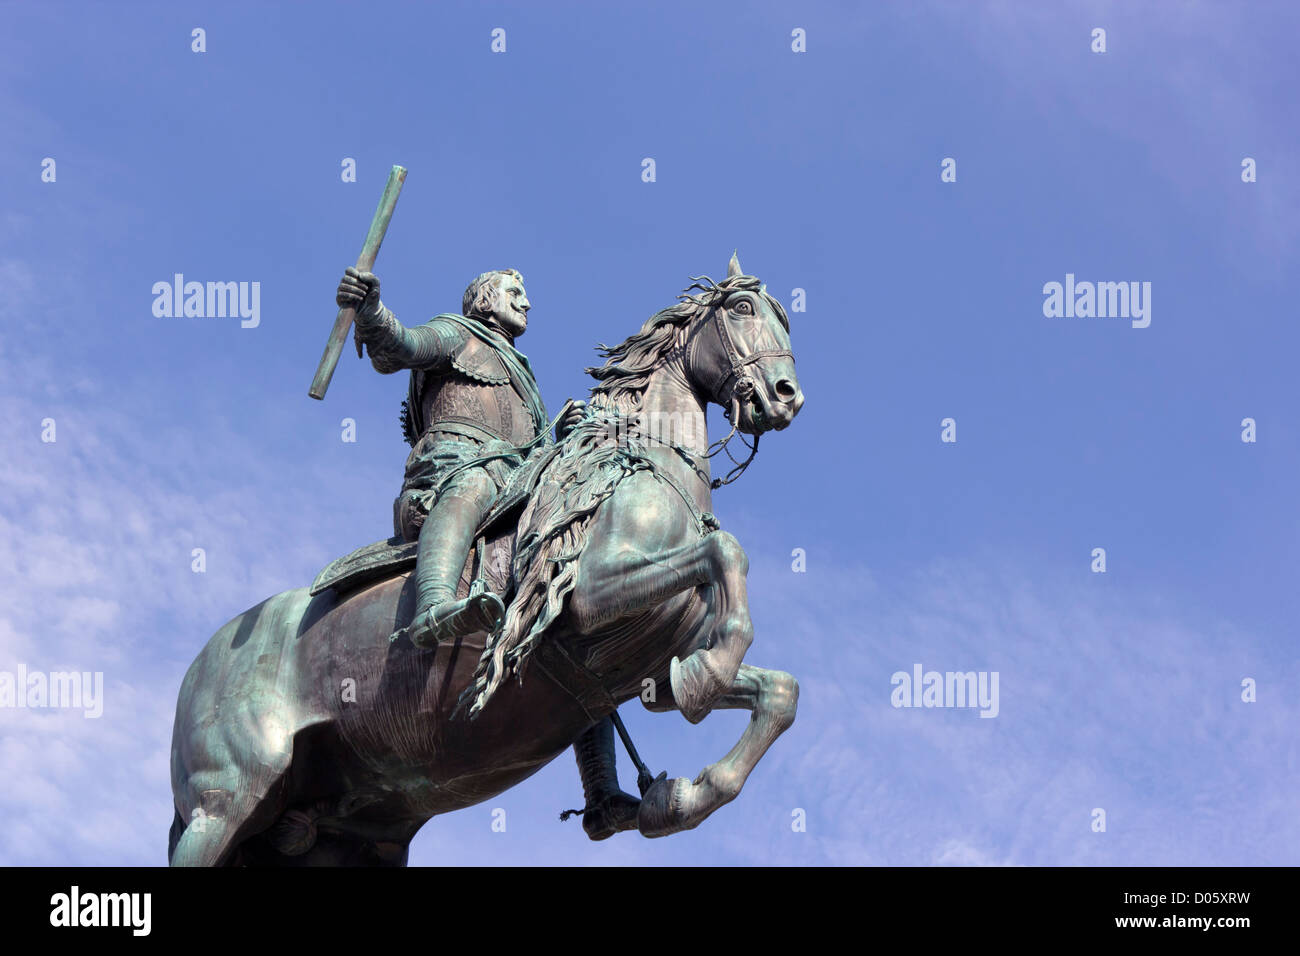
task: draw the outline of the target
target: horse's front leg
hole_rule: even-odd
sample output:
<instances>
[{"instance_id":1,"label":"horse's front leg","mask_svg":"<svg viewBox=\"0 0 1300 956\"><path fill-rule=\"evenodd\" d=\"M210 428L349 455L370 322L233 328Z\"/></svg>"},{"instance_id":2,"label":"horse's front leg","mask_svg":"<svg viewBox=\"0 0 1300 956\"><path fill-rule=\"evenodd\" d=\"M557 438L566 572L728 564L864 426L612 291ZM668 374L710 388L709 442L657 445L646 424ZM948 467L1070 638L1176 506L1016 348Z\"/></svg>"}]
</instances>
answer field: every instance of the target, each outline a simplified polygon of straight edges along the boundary
<instances>
[{"instance_id":1,"label":"horse's front leg","mask_svg":"<svg viewBox=\"0 0 1300 956\"><path fill-rule=\"evenodd\" d=\"M704 539L713 542L710 569L712 592L710 613L711 627L704 643L681 662L675 656L670 663L670 683L674 705L690 723L697 723L705 717L724 693L731 689L753 638L753 627L748 608L746 578L749 564L747 556L734 536L719 530Z\"/></svg>"},{"instance_id":2,"label":"horse's front leg","mask_svg":"<svg viewBox=\"0 0 1300 956\"><path fill-rule=\"evenodd\" d=\"M713 812L736 797L753 769L771 745L795 720L799 685L791 674L742 664L729 690L714 703L715 708L748 709L752 712L750 721L740 739L723 759L706 767L693 781L679 778L657 780L642 798L637 821L638 830L646 837L658 837L696 827Z\"/></svg>"},{"instance_id":3,"label":"horse's front leg","mask_svg":"<svg viewBox=\"0 0 1300 956\"><path fill-rule=\"evenodd\" d=\"M673 658L669 675L675 706L691 723L698 723L731 686L754 636L744 583L749 561L735 536L721 530L681 543L658 548L641 543L651 536L638 533L637 523L631 520L627 529L620 528L582 557L577 584L570 598L569 611L576 632L592 634L616 622L657 606L684 591L703 586L711 587L710 626L700 646L683 661Z\"/></svg>"}]
</instances>

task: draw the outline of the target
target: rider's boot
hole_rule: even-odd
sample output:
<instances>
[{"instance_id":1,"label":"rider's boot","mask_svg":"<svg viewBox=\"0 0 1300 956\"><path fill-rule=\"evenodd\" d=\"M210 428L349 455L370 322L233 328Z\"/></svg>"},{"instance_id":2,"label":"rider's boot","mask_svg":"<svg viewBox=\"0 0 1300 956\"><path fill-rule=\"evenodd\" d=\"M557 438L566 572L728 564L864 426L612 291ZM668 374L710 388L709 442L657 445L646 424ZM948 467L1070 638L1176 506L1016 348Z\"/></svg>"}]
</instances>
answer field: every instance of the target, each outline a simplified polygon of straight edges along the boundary
<instances>
[{"instance_id":1,"label":"rider's boot","mask_svg":"<svg viewBox=\"0 0 1300 956\"><path fill-rule=\"evenodd\" d=\"M573 746L583 784L585 808L583 815L583 828L592 841L607 839L619 831L636 829L640 800L621 790L617 778L613 722L607 717L585 732Z\"/></svg>"},{"instance_id":2,"label":"rider's boot","mask_svg":"<svg viewBox=\"0 0 1300 956\"><path fill-rule=\"evenodd\" d=\"M455 594L483 510L473 500L454 495L444 495L438 501L420 531L416 573L416 613L410 625L395 632L391 641L407 635L416 647L427 648L474 632L495 630L505 615L505 607L499 596L487 591L462 599L456 599Z\"/></svg>"}]
</instances>

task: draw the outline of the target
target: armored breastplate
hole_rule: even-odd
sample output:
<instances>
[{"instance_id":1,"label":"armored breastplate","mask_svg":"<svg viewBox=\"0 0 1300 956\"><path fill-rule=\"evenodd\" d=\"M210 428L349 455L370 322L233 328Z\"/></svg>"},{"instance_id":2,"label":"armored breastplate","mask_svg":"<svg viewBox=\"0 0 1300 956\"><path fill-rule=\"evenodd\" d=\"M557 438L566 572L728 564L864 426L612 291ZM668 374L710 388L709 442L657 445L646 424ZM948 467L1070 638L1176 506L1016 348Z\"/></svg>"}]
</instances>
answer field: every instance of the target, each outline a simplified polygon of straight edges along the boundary
<instances>
[{"instance_id":1,"label":"armored breastplate","mask_svg":"<svg viewBox=\"0 0 1300 956\"><path fill-rule=\"evenodd\" d=\"M535 437L533 422L526 406L511 385L478 381L458 371L454 370L442 376L425 376L424 391L422 398L423 420L429 423L426 431L438 431L439 425L464 426L480 429L489 435L517 446L525 444ZM441 430L459 430L453 427Z\"/></svg>"}]
</instances>

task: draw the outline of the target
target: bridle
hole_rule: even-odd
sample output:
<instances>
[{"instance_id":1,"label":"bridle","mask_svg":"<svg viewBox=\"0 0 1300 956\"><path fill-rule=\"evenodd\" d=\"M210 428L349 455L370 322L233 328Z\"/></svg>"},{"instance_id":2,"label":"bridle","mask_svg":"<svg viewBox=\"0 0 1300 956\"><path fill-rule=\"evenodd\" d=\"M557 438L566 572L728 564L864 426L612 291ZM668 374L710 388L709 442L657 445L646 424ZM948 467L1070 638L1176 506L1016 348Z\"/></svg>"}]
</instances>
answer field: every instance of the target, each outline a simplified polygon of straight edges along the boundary
<instances>
[{"instance_id":1,"label":"bridle","mask_svg":"<svg viewBox=\"0 0 1300 956\"><path fill-rule=\"evenodd\" d=\"M772 357L788 357L793 361L793 353L788 349L766 349L742 355L736 345L727 326L724 314L729 311L721 301L712 308L711 321L724 351L729 367L728 372L716 386L713 393L714 400L724 407L724 415L731 424L731 429L725 437L710 444L701 457L709 460L724 450L734 466L723 478L715 478L710 483L710 488L715 490L738 480L756 456L761 435L756 433L752 445L742 437L741 441L750 452L743 462L737 460L726 447L737 433L742 403L748 404L756 388L755 380L745 371L748 366L762 359ZM674 442L672 446L683 457L693 454ZM730 393L725 403L719 399L727 390L730 384ZM699 342L698 334L691 347L692 355Z\"/></svg>"}]
</instances>

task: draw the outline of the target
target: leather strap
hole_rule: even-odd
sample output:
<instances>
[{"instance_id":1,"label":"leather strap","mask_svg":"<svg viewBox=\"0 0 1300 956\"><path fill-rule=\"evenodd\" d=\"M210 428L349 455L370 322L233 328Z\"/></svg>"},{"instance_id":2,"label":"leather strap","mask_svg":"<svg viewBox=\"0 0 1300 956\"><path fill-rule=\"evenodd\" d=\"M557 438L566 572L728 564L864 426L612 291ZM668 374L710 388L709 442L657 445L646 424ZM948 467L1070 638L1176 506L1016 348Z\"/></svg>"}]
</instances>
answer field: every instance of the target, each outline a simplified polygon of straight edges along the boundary
<instances>
[{"instance_id":1,"label":"leather strap","mask_svg":"<svg viewBox=\"0 0 1300 956\"><path fill-rule=\"evenodd\" d=\"M481 442L496 440L509 442L508 437L499 434L485 425L481 422L455 416L448 416L438 420L428 428L426 433L439 432L449 433L475 439Z\"/></svg>"},{"instance_id":2,"label":"leather strap","mask_svg":"<svg viewBox=\"0 0 1300 956\"><path fill-rule=\"evenodd\" d=\"M540 642L531 654L531 663L537 666L558 686L569 694L593 723L618 706L596 675L572 657L559 639L549 636Z\"/></svg>"}]
</instances>

